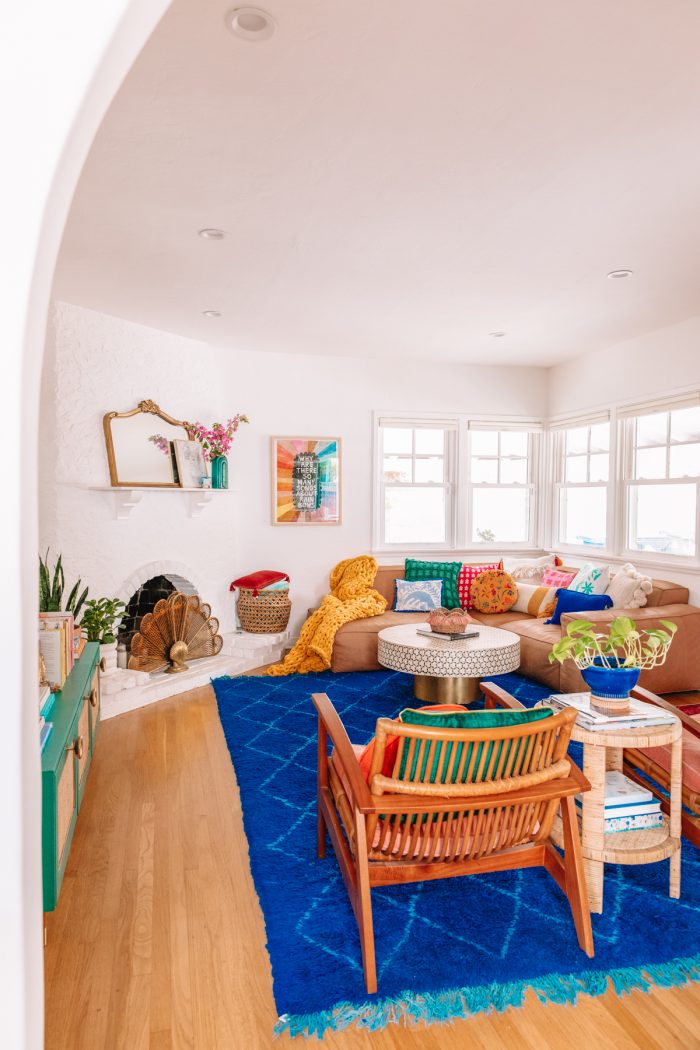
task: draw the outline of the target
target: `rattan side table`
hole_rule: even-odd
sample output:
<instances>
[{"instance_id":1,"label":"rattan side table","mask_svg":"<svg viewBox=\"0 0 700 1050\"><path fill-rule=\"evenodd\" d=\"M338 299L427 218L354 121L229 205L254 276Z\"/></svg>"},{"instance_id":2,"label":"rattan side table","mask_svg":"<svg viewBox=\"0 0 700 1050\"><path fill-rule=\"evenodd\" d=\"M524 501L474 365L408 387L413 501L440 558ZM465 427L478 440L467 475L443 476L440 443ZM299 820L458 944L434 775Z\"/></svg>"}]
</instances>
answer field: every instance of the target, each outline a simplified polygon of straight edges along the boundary
<instances>
[{"instance_id":1,"label":"rattan side table","mask_svg":"<svg viewBox=\"0 0 700 1050\"><path fill-rule=\"evenodd\" d=\"M595 914L603 911L604 863L643 864L670 859L669 896L676 898L680 896L681 802L681 770L682 726L679 719L672 724L636 729L601 731L589 731L575 724L570 738L583 744L583 772L592 785L591 790L583 794L582 817L582 848L590 908ZM610 833L604 832L604 783L606 770L622 771L624 748L649 748L668 744L672 747L670 774L670 815L663 814L661 827ZM561 844L561 822L557 820L553 828L552 837L557 845Z\"/></svg>"}]
</instances>

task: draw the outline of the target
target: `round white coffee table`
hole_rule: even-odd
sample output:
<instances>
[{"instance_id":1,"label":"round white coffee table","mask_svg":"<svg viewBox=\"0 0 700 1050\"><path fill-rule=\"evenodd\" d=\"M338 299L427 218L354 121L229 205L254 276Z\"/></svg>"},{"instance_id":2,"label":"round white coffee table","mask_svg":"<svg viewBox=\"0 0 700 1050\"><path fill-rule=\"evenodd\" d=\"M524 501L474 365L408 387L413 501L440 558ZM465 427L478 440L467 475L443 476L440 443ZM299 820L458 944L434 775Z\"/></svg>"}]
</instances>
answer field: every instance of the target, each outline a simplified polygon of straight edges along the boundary
<instances>
[{"instance_id":1,"label":"round white coffee table","mask_svg":"<svg viewBox=\"0 0 700 1050\"><path fill-rule=\"evenodd\" d=\"M485 626L475 623L472 628L479 632L477 637L455 641L417 634L417 627L428 631L429 625L412 623L390 627L378 632L378 662L386 668L414 675L414 693L419 700L435 703L469 703L479 696L481 678L517 670L520 662L519 636L502 629Z\"/></svg>"}]
</instances>

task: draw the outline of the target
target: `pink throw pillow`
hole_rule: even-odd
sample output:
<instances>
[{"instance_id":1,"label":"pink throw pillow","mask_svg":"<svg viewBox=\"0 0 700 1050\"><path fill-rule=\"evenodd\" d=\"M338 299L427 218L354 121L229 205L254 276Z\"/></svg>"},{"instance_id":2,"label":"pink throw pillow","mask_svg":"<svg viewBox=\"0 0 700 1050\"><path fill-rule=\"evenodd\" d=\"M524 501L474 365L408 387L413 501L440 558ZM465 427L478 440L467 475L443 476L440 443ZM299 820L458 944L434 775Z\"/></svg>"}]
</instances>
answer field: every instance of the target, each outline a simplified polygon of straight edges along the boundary
<instances>
[{"instance_id":1,"label":"pink throw pillow","mask_svg":"<svg viewBox=\"0 0 700 1050\"><path fill-rule=\"evenodd\" d=\"M548 567L543 571L541 582L543 586L561 588L568 588L576 576L576 572L571 573Z\"/></svg>"},{"instance_id":2,"label":"pink throw pillow","mask_svg":"<svg viewBox=\"0 0 700 1050\"><path fill-rule=\"evenodd\" d=\"M463 564L458 577L457 587L459 600L461 608L466 609L472 609L471 591L472 583L479 574L485 571L498 570L504 569L502 560L496 563L476 565L467 564Z\"/></svg>"}]
</instances>

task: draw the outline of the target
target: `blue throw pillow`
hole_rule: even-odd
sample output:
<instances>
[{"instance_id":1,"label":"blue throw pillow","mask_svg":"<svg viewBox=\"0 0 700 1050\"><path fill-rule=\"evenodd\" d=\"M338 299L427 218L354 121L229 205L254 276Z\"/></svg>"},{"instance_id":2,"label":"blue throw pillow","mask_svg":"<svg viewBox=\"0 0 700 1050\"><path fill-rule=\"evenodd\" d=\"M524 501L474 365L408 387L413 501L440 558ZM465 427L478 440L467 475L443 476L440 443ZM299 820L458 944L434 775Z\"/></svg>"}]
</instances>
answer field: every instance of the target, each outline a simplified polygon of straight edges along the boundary
<instances>
[{"instance_id":1,"label":"blue throw pillow","mask_svg":"<svg viewBox=\"0 0 700 1050\"><path fill-rule=\"evenodd\" d=\"M395 598L392 610L399 612L428 612L441 607L442 603L443 579L431 580L408 581L404 579L395 579Z\"/></svg>"},{"instance_id":2,"label":"blue throw pillow","mask_svg":"<svg viewBox=\"0 0 700 1050\"><path fill-rule=\"evenodd\" d=\"M614 601L608 594L587 594L569 589L559 588L556 592L557 601L552 618L544 622L548 624L560 624L562 614L572 612L586 612L603 610L612 607Z\"/></svg>"}]
</instances>

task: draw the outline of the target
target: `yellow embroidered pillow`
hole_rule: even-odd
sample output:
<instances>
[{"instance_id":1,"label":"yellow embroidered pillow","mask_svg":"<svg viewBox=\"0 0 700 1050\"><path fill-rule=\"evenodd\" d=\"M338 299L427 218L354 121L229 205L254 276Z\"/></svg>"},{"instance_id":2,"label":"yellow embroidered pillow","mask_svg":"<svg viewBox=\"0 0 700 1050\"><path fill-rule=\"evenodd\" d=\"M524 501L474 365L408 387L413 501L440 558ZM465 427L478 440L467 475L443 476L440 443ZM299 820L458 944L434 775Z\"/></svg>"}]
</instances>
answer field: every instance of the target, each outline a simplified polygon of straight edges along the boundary
<instances>
[{"instance_id":1,"label":"yellow embroidered pillow","mask_svg":"<svg viewBox=\"0 0 700 1050\"><path fill-rule=\"evenodd\" d=\"M518 580L517 587L517 600L513 606L513 610L531 615L540 618L551 616L556 605L556 595L557 587L550 587L535 583L526 583Z\"/></svg>"},{"instance_id":2,"label":"yellow embroidered pillow","mask_svg":"<svg viewBox=\"0 0 700 1050\"><path fill-rule=\"evenodd\" d=\"M518 589L512 577L508 572L500 570L488 570L481 573L474 579L471 589L471 602L474 609L483 613L499 613L506 612L513 607L517 599Z\"/></svg>"}]
</instances>

